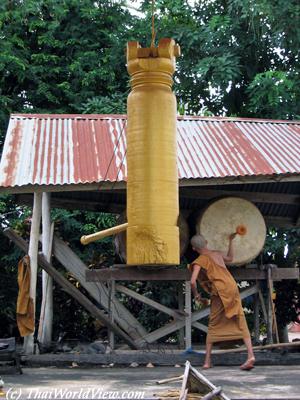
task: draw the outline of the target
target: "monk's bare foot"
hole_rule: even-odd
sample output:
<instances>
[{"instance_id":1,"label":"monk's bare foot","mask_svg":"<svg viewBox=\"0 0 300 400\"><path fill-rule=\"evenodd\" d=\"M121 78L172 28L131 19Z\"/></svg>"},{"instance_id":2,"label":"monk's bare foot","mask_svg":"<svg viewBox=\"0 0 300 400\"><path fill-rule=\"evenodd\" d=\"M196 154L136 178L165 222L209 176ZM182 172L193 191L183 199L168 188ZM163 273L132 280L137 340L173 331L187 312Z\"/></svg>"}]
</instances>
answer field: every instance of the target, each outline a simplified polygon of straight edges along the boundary
<instances>
[{"instance_id":1,"label":"monk's bare foot","mask_svg":"<svg viewBox=\"0 0 300 400\"><path fill-rule=\"evenodd\" d=\"M248 359L247 360L244 364L243 363L240 367L241 370L246 370L246 371L250 370L254 368L255 359L256 358L252 357Z\"/></svg>"},{"instance_id":2,"label":"monk's bare foot","mask_svg":"<svg viewBox=\"0 0 300 400\"><path fill-rule=\"evenodd\" d=\"M205 362L202 368L204 369L208 369L212 368L211 363L207 363Z\"/></svg>"}]
</instances>

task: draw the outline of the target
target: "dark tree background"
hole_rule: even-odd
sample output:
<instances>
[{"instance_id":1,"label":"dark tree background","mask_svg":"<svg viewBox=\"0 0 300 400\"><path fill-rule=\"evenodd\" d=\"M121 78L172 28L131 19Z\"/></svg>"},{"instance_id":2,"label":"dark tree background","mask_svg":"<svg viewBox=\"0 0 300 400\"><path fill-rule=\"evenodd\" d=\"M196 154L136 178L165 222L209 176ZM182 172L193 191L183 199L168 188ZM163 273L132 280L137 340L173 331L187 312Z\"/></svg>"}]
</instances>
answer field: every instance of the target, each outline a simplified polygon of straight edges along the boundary
<instances>
[{"instance_id":1,"label":"dark tree background","mask_svg":"<svg viewBox=\"0 0 300 400\"><path fill-rule=\"evenodd\" d=\"M125 63L125 45L128 40L138 40L144 45L149 45L151 38L151 1L142 1L139 11L137 2L98 0L1 0L0 8L0 155L10 113L125 113L128 79ZM297 119L300 115L299 45L300 41L300 5L298 0L235 0L195 1L193 6L186 0L156 0L156 24L157 38L172 37L181 44L182 56L178 61L174 87L178 101L178 111L182 114L219 115L284 119ZM84 249L77 240L82 234L112 226L115 222L113 216L100 213L86 213L78 211L54 210L52 215L59 233L86 263L103 264L112 262L113 250L110 240ZM17 292L16 280L17 262L21 254L0 234L0 258L1 262L0 299L1 336L15 333L15 308ZM287 231L271 229L269 233L264 259L291 265L299 260L299 230L295 229ZM92 337L94 333L89 328L91 321L86 313L56 287L56 315L65 315L67 329L76 336ZM30 209L16 205L12 196L0 195L1 225L15 227L24 237L28 237ZM295 299L299 298L299 286L292 282L278 287L277 308L282 325L296 318ZM150 329L163 322L163 317L146 312L135 303L129 305ZM151 296L171 306L173 297L165 290L157 291L151 285L143 289ZM67 301L76 314L76 327L64 306ZM55 336L60 332L60 322L55 320ZM287 243L289 252L285 255Z\"/></svg>"}]
</instances>

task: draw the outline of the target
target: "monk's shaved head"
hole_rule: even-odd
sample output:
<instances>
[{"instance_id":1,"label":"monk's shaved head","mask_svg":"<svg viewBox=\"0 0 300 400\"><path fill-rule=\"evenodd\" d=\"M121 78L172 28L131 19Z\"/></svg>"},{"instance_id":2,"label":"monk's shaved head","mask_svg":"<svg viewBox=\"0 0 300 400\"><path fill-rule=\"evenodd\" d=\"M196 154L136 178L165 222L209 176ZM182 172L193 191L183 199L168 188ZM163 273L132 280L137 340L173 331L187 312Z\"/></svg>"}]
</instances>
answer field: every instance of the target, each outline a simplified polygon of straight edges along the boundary
<instances>
[{"instance_id":1,"label":"monk's shaved head","mask_svg":"<svg viewBox=\"0 0 300 400\"><path fill-rule=\"evenodd\" d=\"M194 235L191 240L191 246L195 249L200 250L206 247L207 243L205 238L200 234L196 234L198 235Z\"/></svg>"}]
</instances>

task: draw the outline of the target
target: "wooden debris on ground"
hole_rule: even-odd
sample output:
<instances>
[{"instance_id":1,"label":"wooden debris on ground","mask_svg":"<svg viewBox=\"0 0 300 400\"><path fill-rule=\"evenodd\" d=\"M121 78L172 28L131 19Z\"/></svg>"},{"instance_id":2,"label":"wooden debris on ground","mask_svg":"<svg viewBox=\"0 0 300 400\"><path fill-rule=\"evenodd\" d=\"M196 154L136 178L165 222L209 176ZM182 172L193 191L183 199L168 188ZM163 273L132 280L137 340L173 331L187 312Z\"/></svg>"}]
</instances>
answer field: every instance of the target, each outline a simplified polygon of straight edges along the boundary
<instances>
[{"instance_id":1,"label":"wooden debris on ground","mask_svg":"<svg viewBox=\"0 0 300 400\"><path fill-rule=\"evenodd\" d=\"M186 361L184 374L180 376L177 376L161 380L156 382L158 384L164 384L178 381L182 381L181 389L170 389L166 391L160 393L154 394L158 399L165 400L230 400L229 397L224 394L221 387L217 387L208 380L207 378L194 368L191 365L189 361Z\"/></svg>"}]
</instances>

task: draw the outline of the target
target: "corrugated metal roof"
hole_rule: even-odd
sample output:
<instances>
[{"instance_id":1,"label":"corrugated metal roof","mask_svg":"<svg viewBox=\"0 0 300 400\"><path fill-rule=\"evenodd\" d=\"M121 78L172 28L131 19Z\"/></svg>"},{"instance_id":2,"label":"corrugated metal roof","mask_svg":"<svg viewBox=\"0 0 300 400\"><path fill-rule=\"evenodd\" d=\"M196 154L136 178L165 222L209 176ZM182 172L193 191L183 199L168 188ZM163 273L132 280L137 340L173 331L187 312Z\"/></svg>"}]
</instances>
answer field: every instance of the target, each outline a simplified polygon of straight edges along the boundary
<instances>
[{"instance_id":1,"label":"corrugated metal roof","mask_svg":"<svg viewBox=\"0 0 300 400\"><path fill-rule=\"evenodd\" d=\"M126 159L126 116L118 115L69 115L15 114L11 116L3 151L0 167L0 186L5 187L36 185L56 185L94 183L106 181L116 182L125 181L127 176ZM178 117L178 166L180 179L193 179L275 175L300 174L300 122L221 118L185 117Z\"/></svg>"}]
</instances>

